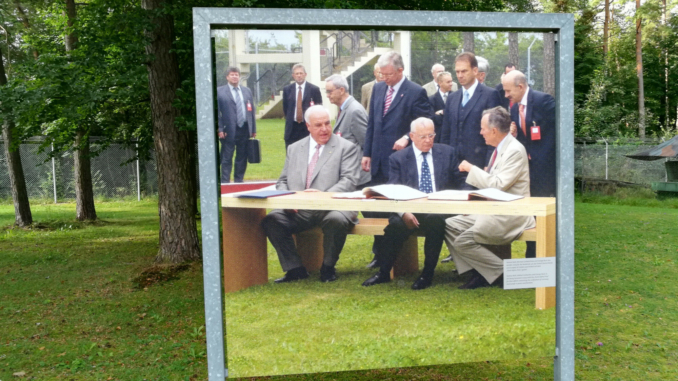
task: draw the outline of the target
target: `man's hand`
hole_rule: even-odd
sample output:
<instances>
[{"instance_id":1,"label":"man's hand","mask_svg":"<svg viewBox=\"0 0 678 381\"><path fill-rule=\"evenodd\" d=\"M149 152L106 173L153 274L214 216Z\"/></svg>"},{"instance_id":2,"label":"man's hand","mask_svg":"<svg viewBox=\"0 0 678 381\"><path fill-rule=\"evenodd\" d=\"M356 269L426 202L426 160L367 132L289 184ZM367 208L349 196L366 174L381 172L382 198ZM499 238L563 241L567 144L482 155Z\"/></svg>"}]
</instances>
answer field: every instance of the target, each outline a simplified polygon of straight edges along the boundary
<instances>
[{"instance_id":1,"label":"man's hand","mask_svg":"<svg viewBox=\"0 0 678 381\"><path fill-rule=\"evenodd\" d=\"M514 138L517 137L517 127L515 122L511 122L510 128L510 132L511 134Z\"/></svg>"},{"instance_id":2,"label":"man's hand","mask_svg":"<svg viewBox=\"0 0 678 381\"><path fill-rule=\"evenodd\" d=\"M435 115L443 115L444 111L444 109L442 109L437 111L436 110Z\"/></svg>"},{"instance_id":3,"label":"man's hand","mask_svg":"<svg viewBox=\"0 0 678 381\"><path fill-rule=\"evenodd\" d=\"M371 158L369 157L363 157L361 161L361 166L363 171L368 172L370 171L371 167Z\"/></svg>"},{"instance_id":4,"label":"man's hand","mask_svg":"<svg viewBox=\"0 0 678 381\"><path fill-rule=\"evenodd\" d=\"M283 209L284 212L288 214L295 214L299 211L296 209Z\"/></svg>"},{"instance_id":5,"label":"man's hand","mask_svg":"<svg viewBox=\"0 0 678 381\"><path fill-rule=\"evenodd\" d=\"M403 137L396 141L392 149L397 151L403 149L407 147L409 141L407 138Z\"/></svg>"},{"instance_id":6,"label":"man's hand","mask_svg":"<svg viewBox=\"0 0 678 381\"><path fill-rule=\"evenodd\" d=\"M252 133L251 138L256 138L256 133Z\"/></svg>"},{"instance_id":7,"label":"man's hand","mask_svg":"<svg viewBox=\"0 0 678 381\"><path fill-rule=\"evenodd\" d=\"M404 213L402 217L403 220L406 225L410 230L415 229L419 227L419 223L416 217L411 213Z\"/></svg>"},{"instance_id":8,"label":"man's hand","mask_svg":"<svg viewBox=\"0 0 678 381\"><path fill-rule=\"evenodd\" d=\"M459 168L458 168L460 172L470 172L470 171L472 168L474 166L465 160L459 165Z\"/></svg>"},{"instance_id":9,"label":"man's hand","mask_svg":"<svg viewBox=\"0 0 678 381\"><path fill-rule=\"evenodd\" d=\"M223 139L227 137L227 133L223 132L218 132L218 135L220 139Z\"/></svg>"}]
</instances>

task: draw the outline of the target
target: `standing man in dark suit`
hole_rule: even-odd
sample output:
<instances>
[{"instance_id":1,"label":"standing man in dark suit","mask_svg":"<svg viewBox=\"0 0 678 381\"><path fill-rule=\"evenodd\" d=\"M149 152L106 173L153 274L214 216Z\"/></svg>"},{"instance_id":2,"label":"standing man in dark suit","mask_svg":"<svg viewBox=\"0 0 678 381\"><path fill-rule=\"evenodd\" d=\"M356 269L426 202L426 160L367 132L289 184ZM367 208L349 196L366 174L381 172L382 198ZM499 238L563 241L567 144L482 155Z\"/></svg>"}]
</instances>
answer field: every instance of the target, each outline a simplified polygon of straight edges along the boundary
<instances>
[{"instance_id":1,"label":"standing man in dark suit","mask_svg":"<svg viewBox=\"0 0 678 381\"><path fill-rule=\"evenodd\" d=\"M295 142L309 135L309 133L303 118L305 112L310 106L322 104L322 97L319 87L309 83L305 80L307 75L305 68L302 64L295 64L292 69L292 73L295 83L288 85L283 88L283 112L285 116L285 129L284 138L286 147Z\"/></svg>"},{"instance_id":2,"label":"standing man in dark suit","mask_svg":"<svg viewBox=\"0 0 678 381\"><path fill-rule=\"evenodd\" d=\"M551 95L529 88L526 77L521 71L514 70L504 76L503 85L506 97L514 104L511 109L512 133L525 148L528 153L530 177L530 194L534 197L555 197L556 190L555 119L555 100ZM527 242L526 257L531 258L536 257L536 247L535 242Z\"/></svg>"},{"instance_id":3,"label":"standing man in dark suit","mask_svg":"<svg viewBox=\"0 0 678 381\"><path fill-rule=\"evenodd\" d=\"M349 94L349 87L347 79L340 75L336 74L327 78L325 83L326 95L330 102L339 108L339 112L336 119L333 133L355 144L359 147L359 152L361 159L363 150L368 119L367 113L360 103ZM358 188L369 182L371 177L369 172L364 171L360 171L360 178L358 182Z\"/></svg>"},{"instance_id":4,"label":"standing man in dark suit","mask_svg":"<svg viewBox=\"0 0 678 381\"><path fill-rule=\"evenodd\" d=\"M464 52L457 56L455 62L455 70L458 80L462 87L459 91L452 93L446 104L443 122L441 143L450 145L454 147L460 161L465 160L472 164L482 168L487 164L493 148L487 145L480 133L480 123L483 111L501 105L500 94L494 89L479 83L477 79L478 64L474 54L469 52Z\"/></svg>"},{"instance_id":5,"label":"standing man in dark suit","mask_svg":"<svg viewBox=\"0 0 678 381\"><path fill-rule=\"evenodd\" d=\"M360 155L356 145L332 133L329 112L323 106L317 105L309 108L304 116L311 135L289 146L283 170L276 185L276 189L310 192L349 192L354 191L358 180ZM262 221L262 227L278 255L282 268L287 274L274 282L283 283L308 278L309 275L297 251L292 235L319 226L323 229L323 262L320 272L320 281L325 282L336 281L335 265L343 248L348 231L357 221L357 212L350 211L288 210L277 209L270 212Z\"/></svg>"},{"instance_id":6,"label":"standing man in dark suit","mask_svg":"<svg viewBox=\"0 0 678 381\"><path fill-rule=\"evenodd\" d=\"M495 89L499 92L502 99L502 103L501 105L506 109L510 111L510 107L512 106L509 99L505 97L504 96L504 91L502 83L501 82L495 86ZM513 63L509 63L505 65L505 70L501 77L502 82L504 77L504 76L510 72L517 69L516 65L513 64Z\"/></svg>"},{"instance_id":7,"label":"standing man in dark suit","mask_svg":"<svg viewBox=\"0 0 678 381\"><path fill-rule=\"evenodd\" d=\"M447 72L440 72L436 80L439 86L439 90L428 98L434 112L433 120L435 127L435 131L436 135L435 139L435 143L440 143L442 134L441 132L442 128L444 111L445 105L452 89L453 82L451 73Z\"/></svg>"},{"instance_id":8,"label":"standing man in dark suit","mask_svg":"<svg viewBox=\"0 0 678 381\"><path fill-rule=\"evenodd\" d=\"M361 165L363 171L371 172L372 177L369 186L384 184L388 181L389 167L389 157L393 152L401 150L408 146L410 125L412 121L422 116L430 119L433 114L426 92L422 87L415 83L410 81L403 75L404 67L401 55L394 50L381 56L378 61L381 72L382 81L374 85L370 106L369 116L364 149ZM372 212L365 212L364 217L380 218L384 213ZM376 255L379 240L384 236L375 236L375 243L372 248ZM368 266L373 267L377 264L374 259Z\"/></svg>"},{"instance_id":9,"label":"standing man in dark suit","mask_svg":"<svg viewBox=\"0 0 678 381\"><path fill-rule=\"evenodd\" d=\"M235 150L234 183L243 182L247 166L248 148L248 139L256 137L256 113L252 94L249 88L240 85L240 70L236 67L227 67L227 77L228 84L217 88L217 100L219 113L218 124L218 134L221 144L221 183L230 183L230 176L233 163L233 155Z\"/></svg>"},{"instance_id":10,"label":"standing man in dark suit","mask_svg":"<svg viewBox=\"0 0 678 381\"><path fill-rule=\"evenodd\" d=\"M410 136L413 144L406 148L391 155L390 162L389 184L401 184L429 193L446 189L458 189L465 183L458 170L458 163L452 147L441 144L434 144L435 131L433 121L423 117L412 122ZM435 268L443 245L445 230L445 221L450 215L417 213L390 213L389 224L384 230L384 238L378 251L380 268L379 272L364 282L362 286L370 286L390 281L390 273L397 256L408 237L418 229L426 233L424 249L425 259L422 275L412 284L412 289L419 290L431 287Z\"/></svg>"}]
</instances>

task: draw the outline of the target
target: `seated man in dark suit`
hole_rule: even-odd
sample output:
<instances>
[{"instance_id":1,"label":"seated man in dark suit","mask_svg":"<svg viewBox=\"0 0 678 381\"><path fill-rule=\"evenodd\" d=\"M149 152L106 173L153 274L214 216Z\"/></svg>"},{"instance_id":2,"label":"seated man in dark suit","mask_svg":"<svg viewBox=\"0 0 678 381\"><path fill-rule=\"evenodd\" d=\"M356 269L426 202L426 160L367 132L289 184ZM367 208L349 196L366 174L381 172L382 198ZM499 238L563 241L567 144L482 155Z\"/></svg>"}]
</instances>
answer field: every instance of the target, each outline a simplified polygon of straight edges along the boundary
<instances>
[{"instance_id":1,"label":"seated man in dark suit","mask_svg":"<svg viewBox=\"0 0 678 381\"><path fill-rule=\"evenodd\" d=\"M440 72L437 78L437 82L440 88L428 98L434 112L432 119L434 123L436 136L435 139L435 143L440 143L441 137L441 132L443 121L444 109L449 95L451 94L453 81L451 73L447 72Z\"/></svg>"},{"instance_id":2,"label":"seated man in dark suit","mask_svg":"<svg viewBox=\"0 0 678 381\"><path fill-rule=\"evenodd\" d=\"M463 185L464 181L458 170L458 163L452 147L441 144L434 144L435 133L432 119L421 117L412 122L410 136L413 145L391 155L390 162L389 184L402 184L429 193L446 189L458 189ZM384 237L377 252L381 271L364 282L362 286L370 286L390 281L390 273L397 256L408 237L419 229L426 232L424 249L425 259L424 268L421 275L412 285L412 289L418 290L430 287L443 243L445 231L445 220L450 215L415 213L392 213L389 218L389 224L384 230Z\"/></svg>"},{"instance_id":3,"label":"seated man in dark suit","mask_svg":"<svg viewBox=\"0 0 678 381\"><path fill-rule=\"evenodd\" d=\"M360 155L358 146L332 133L329 112L323 106L317 105L309 108L304 115L310 136L303 139L289 146L283 170L276 186L277 190L287 190L311 192L323 191L328 192L350 192L355 190L359 178L360 162ZM319 226L323 229L323 245L324 257L320 275L321 282L330 282L336 280L335 265L343 248L348 231L357 221L357 212L343 211L297 210L273 210L262 221L263 230L276 250L282 267L287 274L274 282L281 283L308 278L309 274L303 265L295 245L292 235Z\"/></svg>"}]
</instances>

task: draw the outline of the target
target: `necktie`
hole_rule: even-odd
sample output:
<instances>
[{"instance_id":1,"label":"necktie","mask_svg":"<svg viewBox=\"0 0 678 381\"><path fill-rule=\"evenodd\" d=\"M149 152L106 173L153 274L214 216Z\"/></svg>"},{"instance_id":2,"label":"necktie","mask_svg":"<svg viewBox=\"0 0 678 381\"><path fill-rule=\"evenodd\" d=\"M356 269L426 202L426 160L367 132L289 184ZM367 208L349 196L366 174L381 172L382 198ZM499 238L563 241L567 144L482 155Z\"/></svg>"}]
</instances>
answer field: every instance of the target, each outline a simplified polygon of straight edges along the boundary
<instances>
[{"instance_id":1,"label":"necktie","mask_svg":"<svg viewBox=\"0 0 678 381\"><path fill-rule=\"evenodd\" d=\"M443 101L445 105L446 103L446 102L448 95L446 92L443 96Z\"/></svg>"},{"instance_id":2,"label":"necktie","mask_svg":"<svg viewBox=\"0 0 678 381\"><path fill-rule=\"evenodd\" d=\"M387 112L389 108L392 101L393 91L394 93L394 89L393 87L389 87L389 92L388 90L387 96L385 100L383 115L385 115Z\"/></svg>"},{"instance_id":3,"label":"necktie","mask_svg":"<svg viewBox=\"0 0 678 381\"><path fill-rule=\"evenodd\" d=\"M298 123L302 123L303 121L302 96L303 98L302 91L302 87L298 86L297 102L296 107L296 122Z\"/></svg>"},{"instance_id":4,"label":"necktie","mask_svg":"<svg viewBox=\"0 0 678 381\"><path fill-rule=\"evenodd\" d=\"M527 138L526 127L526 120L525 107L523 104L519 104L520 123L523 133Z\"/></svg>"},{"instance_id":5,"label":"necktie","mask_svg":"<svg viewBox=\"0 0 678 381\"><path fill-rule=\"evenodd\" d=\"M431 175L427 160L427 156L429 152L422 152L421 176L419 187L419 190L425 193L432 193L433 191Z\"/></svg>"},{"instance_id":6,"label":"necktie","mask_svg":"<svg viewBox=\"0 0 678 381\"><path fill-rule=\"evenodd\" d=\"M467 90L465 88L464 90L464 95L462 103L462 107L464 107L467 103L469 100L469 94Z\"/></svg>"},{"instance_id":7,"label":"necktie","mask_svg":"<svg viewBox=\"0 0 678 381\"><path fill-rule=\"evenodd\" d=\"M488 173L491 172L491 169L495 161L497 154L497 150L495 149L492 156L488 168L487 166L487 171Z\"/></svg>"},{"instance_id":8,"label":"necktie","mask_svg":"<svg viewBox=\"0 0 678 381\"><path fill-rule=\"evenodd\" d=\"M237 125L238 127L242 127L244 125L245 121L245 117L242 104L242 100L240 96L240 91L239 87L235 87L235 99L237 114L236 112L237 118Z\"/></svg>"},{"instance_id":9,"label":"necktie","mask_svg":"<svg viewBox=\"0 0 678 381\"><path fill-rule=\"evenodd\" d=\"M306 188L307 190L310 186L312 180L312 176L319 157L319 152L321 147L320 143L316 145L316 150L308 166L307 172L306 183Z\"/></svg>"}]
</instances>

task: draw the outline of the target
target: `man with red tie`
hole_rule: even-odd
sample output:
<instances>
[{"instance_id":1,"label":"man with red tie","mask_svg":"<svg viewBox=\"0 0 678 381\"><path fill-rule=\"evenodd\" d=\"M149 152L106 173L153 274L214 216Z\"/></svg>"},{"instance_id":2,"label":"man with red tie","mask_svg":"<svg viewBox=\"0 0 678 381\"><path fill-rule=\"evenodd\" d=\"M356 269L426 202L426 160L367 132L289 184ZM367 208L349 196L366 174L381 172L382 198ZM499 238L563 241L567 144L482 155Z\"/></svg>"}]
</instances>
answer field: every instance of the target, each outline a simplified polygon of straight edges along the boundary
<instances>
[{"instance_id":1,"label":"man with red tie","mask_svg":"<svg viewBox=\"0 0 678 381\"><path fill-rule=\"evenodd\" d=\"M555 100L551 95L532 89L528 86L526 76L518 70L514 70L505 75L502 82L506 97L513 102L513 107L511 107L512 133L524 146L528 154L530 175L530 192L532 197L554 197L556 185L555 124ZM526 257L533 258L536 254L535 242L527 242Z\"/></svg>"}]
</instances>

